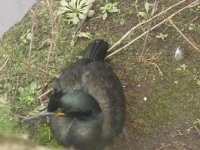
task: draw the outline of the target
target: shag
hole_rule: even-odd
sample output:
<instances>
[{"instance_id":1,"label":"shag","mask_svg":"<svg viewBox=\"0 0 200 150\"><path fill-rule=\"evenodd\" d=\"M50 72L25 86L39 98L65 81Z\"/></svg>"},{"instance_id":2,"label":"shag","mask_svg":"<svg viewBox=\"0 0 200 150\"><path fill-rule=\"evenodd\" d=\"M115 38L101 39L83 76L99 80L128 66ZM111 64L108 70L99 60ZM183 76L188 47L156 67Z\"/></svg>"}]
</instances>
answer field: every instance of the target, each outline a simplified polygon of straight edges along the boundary
<instances>
[{"instance_id":1,"label":"shag","mask_svg":"<svg viewBox=\"0 0 200 150\"><path fill-rule=\"evenodd\" d=\"M56 140L67 147L72 147L77 150L102 150L108 144L112 143L113 139L121 133L125 120L125 101L126 101L122 86L118 78L112 70L105 65L104 61L108 48L108 43L103 40L95 40L86 48L84 57L66 68L62 70L60 76L54 80L53 94L48 102L47 112L58 114L56 115L51 115L49 119L50 128Z\"/></svg>"}]
</instances>

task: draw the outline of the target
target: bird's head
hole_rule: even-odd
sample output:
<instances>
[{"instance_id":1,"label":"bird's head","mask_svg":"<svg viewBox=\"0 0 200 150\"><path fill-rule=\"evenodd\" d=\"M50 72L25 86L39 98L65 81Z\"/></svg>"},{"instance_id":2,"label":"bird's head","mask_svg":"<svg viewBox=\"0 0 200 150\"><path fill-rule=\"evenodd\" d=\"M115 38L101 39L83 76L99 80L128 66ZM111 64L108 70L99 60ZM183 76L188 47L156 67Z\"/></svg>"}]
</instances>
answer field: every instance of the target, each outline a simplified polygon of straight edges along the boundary
<instances>
[{"instance_id":1,"label":"bird's head","mask_svg":"<svg viewBox=\"0 0 200 150\"><path fill-rule=\"evenodd\" d=\"M59 112L56 112L56 115L62 117L74 117L81 120L85 120L93 118L100 113L101 113L101 110L99 105L96 100L92 96L85 92L81 90L74 90L74 91L64 94L60 99L60 101Z\"/></svg>"},{"instance_id":2,"label":"bird's head","mask_svg":"<svg viewBox=\"0 0 200 150\"><path fill-rule=\"evenodd\" d=\"M59 93L59 92L52 97L49 102L47 109L41 112L37 115L29 117L29 116L24 118L23 120L24 122L28 122L32 120L34 120L53 115L59 117L68 117L72 118L73 117L81 120L85 120L95 118L95 116L97 116L101 113L101 109L95 98L90 95L82 90L76 90L66 93Z\"/></svg>"}]
</instances>

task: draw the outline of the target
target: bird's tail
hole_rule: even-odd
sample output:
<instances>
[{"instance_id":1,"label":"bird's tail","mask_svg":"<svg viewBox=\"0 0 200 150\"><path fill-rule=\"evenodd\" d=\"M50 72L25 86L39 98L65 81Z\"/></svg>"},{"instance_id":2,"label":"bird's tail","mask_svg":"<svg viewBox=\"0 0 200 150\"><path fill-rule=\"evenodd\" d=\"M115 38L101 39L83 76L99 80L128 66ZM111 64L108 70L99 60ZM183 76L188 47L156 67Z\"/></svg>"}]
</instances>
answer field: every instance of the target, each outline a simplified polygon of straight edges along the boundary
<instances>
[{"instance_id":1,"label":"bird's tail","mask_svg":"<svg viewBox=\"0 0 200 150\"><path fill-rule=\"evenodd\" d=\"M87 58L93 60L103 61L106 56L106 55L108 48L108 43L105 41L101 39L97 39L99 40L94 40L93 42L89 44L87 48L85 49L85 53L84 58Z\"/></svg>"}]
</instances>

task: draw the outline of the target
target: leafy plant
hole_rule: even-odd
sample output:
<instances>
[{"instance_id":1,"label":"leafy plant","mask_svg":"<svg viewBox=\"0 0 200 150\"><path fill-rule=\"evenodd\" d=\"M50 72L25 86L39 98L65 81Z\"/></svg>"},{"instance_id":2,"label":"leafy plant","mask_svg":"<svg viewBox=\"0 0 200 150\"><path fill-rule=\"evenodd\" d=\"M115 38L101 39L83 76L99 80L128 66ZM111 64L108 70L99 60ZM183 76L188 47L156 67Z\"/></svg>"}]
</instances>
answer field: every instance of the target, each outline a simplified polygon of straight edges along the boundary
<instances>
[{"instance_id":1,"label":"leafy plant","mask_svg":"<svg viewBox=\"0 0 200 150\"><path fill-rule=\"evenodd\" d=\"M32 32L31 34L30 29L28 29L25 34L20 37L21 41L26 44L26 42L27 44L29 40L30 41L32 37Z\"/></svg>"},{"instance_id":2,"label":"leafy plant","mask_svg":"<svg viewBox=\"0 0 200 150\"><path fill-rule=\"evenodd\" d=\"M113 2L115 3L107 3L105 6L101 7L100 6L101 13L102 11L102 16L103 20L106 20L108 16L108 13L114 13L119 12L119 9L117 7L117 2Z\"/></svg>"},{"instance_id":3,"label":"leafy plant","mask_svg":"<svg viewBox=\"0 0 200 150\"><path fill-rule=\"evenodd\" d=\"M156 35L156 38L161 39L164 41L165 39L168 35L169 34L158 33L160 34Z\"/></svg>"},{"instance_id":4,"label":"leafy plant","mask_svg":"<svg viewBox=\"0 0 200 150\"><path fill-rule=\"evenodd\" d=\"M154 11L153 6L154 8L154 5L147 2L144 4L144 11L139 11L138 14L140 16L144 18L144 19L148 19L149 17L153 15Z\"/></svg>"},{"instance_id":5,"label":"leafy plant","mask_svg":"<svg viewBox=\"0 0 200 150\"><path fill-rule=\"evenodd\" d=\"M91 33L87 32L78 32L77 37L84 38L91 39L92 37Z\"/></svg>"},{"instance_id":6,"label":"leafy plant","mask_svg":"<svg viewBox=\"0 0 200 150\"><path fill-rule=\"evenodd\" d=\"M36 92L37 84L32 82L28 87L22 88L23 87L19 88L20 96L19 94L19 99L20 101L25 103L29 105L34 103L35 101L35 96Z\"/></svg>"},{"instance_id":7,"label":"leafy plant","mask_svg":"<svg viewBox=\"0 0 200 150\"><path fill-rule=\"evenodd\" d=\"M69 23L71 23L75 25L79 23L81 19L82 20L84 19L88 16L89 17L93 16L94 12L94 10L90 10L90 8L92 4L95 0L71 0L69 1L63 0L60 1L60 6L58 11L57 14L58 15L66 14L68 22Z\"/></svg>"},{"instance_id":8,"label":"leafy plant","mask_svg":"<svg viewBox=\"0 0 200 150\"><path fill-rule=\"evenodd\" d=\"M176 68L177 71L185 71L187 69L187 65L186 64L182 64L179 68Z\"/></svg>"},{"instance_id":9,"label":"leafy plant","mask_svg":"<svg viewBox=\"0 0 200 150\"><path fill-rule=\"evenodd\" d=\"M188 28L190 31L194 31L197 30L198 31L199 30L200 32L200 24L195 24L191 23Z\"/></svg>"},{"instance_id":10,"label":"leafy plant","mask_svg":"<svg viewBox=\"0 0 200 150\"><path fill-rule=\"evenodd\" d=\"M200 119L198 117L197 120L193 122L194 125L199 126L200 126Z\"/></svg>"}]
</instances>

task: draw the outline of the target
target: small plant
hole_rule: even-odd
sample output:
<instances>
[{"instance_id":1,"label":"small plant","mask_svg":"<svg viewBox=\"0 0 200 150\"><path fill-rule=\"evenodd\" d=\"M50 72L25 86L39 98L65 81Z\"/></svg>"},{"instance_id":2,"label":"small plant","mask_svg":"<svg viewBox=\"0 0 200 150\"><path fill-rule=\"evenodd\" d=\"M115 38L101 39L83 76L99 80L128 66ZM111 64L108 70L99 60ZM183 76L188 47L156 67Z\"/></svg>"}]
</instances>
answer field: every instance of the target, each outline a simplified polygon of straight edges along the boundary
<instances>
[{"instance_id":1,"label":"small plant","mask_svg":"<svg viewBox=\"0 0 200 150\"><path fill-rule=\"evenodd\" d=\"M95 0L73 0L67 1L65 0L61 0L60 2L60 6L58 11L57 14L58 15L66 14L68 23L73 23L71 24L77 25L80 21L81 20L86 19L84 18L89 17L93 16L94 12L94 10L90 10L90 8L92 4Z\"/></svg>"},{"instance_id":2,"label":"small plant","mask_svg":"<svg viewBox=\"0 0 200 150\"><path fill-rule=\"evenodd\" d=\"M154 11L153 6L154 8L154 5L147 2L146 2L144 6L145 10L144 8L144 11L139 11L138 14L140 16L144 18L144 19L148 19L149 17L153 15Z\"/></svg>"},{"instance_id":3,"label":"small plant","mask_svg":"<svg viewBox=\"0 0 200 150\"><path fill-rule=\"evenodd\" d=\"M20 96L19 94L19 99L20 101L29 105L34 103L35 101L35 96L36 92L37 84L32 82L28 87L22 88L23 87L19 88Z\"/></svg>"},{"instance_id":4,"label":"small plant","mask_svg":"<svg viewBox=\"0 0 200 150\"><path fill-rule=\"evenodd\" d=\"M30 41L32 37L32 32L31 34L30 29L28 29L25 34L20 37L21 41L26 44L26 42L27 44L29 40Z\"/></svg>"},{"instance_id":5,"label":"small plant","mask_svg":"<svg viewBox=\"0 0 200 150\"><path fill-rule=\"evenodd\" d=\"M91 33L87 32L78 32L77 37L84 38L91 39L92 37Z\"/></svg>"},{"instance_id":6,"label":"small plant","mask_svg":"<svg viewBox=\"0 0 200 150\"><path fill-rule=\"evenodd\" d=\"M193 31L200 31L200 24L195 24L191 23L188 28L188 30Z\"/></svg>"},{"instance_id":7,"label":"small plant","mask_svg":"<svg viewBox=\"0 0 200 150\"><path fill-rule=\"evenodd\" d=\"M199 85L200 87L200 80L197 80L197 85Z\"/></svg>"},{"instance_id":8,"label":"small plant","mask_svg":"<svg viewBox=\"0 0 200 150\"><path fill-rule=\"evenodd\" d=\"M198 117L197 120L193 122L194 125L199 126L200 126L200 119Z\"/></svg>"},{"instance_id":9,"label":"small plant","mask_svg":"<svg viewBox=\"0 0 200 150\"><path fill-rule=\"evenodd\" d=\"M164 41L165 39L168 35L169 34L158 33L160 34L156 35L156 38L161 39Z\"/></svg>"},{"instance_id":10,"label":"small plant","mask_svg":"<svg viewBox=\"0 0 200 150\"><path fill-rule=\"evenodd\" d=\"M103 20L106 20L108 16L108 13L114 13L119 12L119 9L117 7L117 2L113 2L115 3L107 3L105 6L101 7L100 6L101 13L102 11L102 16Z\"/></svg>"},{"instance_id":11,"label":"small plant","mask_svg":"<svg viewBox=\"0 0 200 150\"><path fill-rule=\"evenodd\" d=\"M177 71L185 71L187 69L187 65L186 64L182 64L179 68L176 68Z\"/></svg>"}]
</instances>

